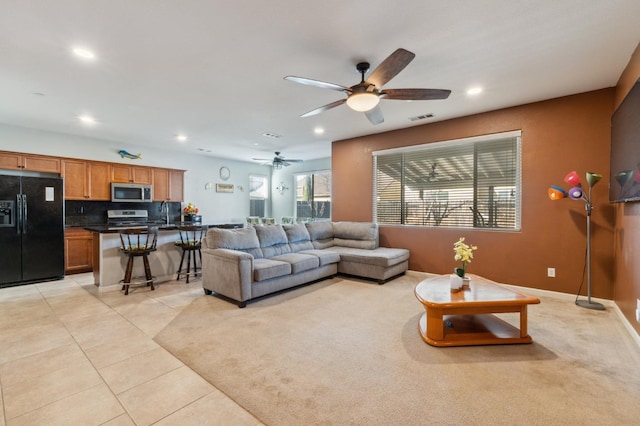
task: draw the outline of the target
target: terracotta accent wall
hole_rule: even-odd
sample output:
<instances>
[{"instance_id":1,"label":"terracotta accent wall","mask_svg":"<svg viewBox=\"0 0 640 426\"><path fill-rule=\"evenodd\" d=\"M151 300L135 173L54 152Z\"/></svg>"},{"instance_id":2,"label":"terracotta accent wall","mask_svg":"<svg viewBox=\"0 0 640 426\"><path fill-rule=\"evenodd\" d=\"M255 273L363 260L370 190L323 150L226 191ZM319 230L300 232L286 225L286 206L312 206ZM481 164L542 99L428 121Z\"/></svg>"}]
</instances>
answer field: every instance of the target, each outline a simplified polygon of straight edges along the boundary
<instances>
[{"instance_id":1,"label":"terracotta accent wall","mask_svg":"<svg viewBox=\"0 0 640 426\"><path fill-rule=\"evenodd\" d=\"M636 331L640 334L640 325L635 318L636 300L640 298L640 256L638 252L640 248L640 202L615 204L615 235L614 250L615 266L614 271L616 284L614 297L617 305ZM640 43L625 70L622 74L616 87L615 96L615 107L617 108L640 76Z\"/></svg>"},{"instance_id":2,"label":"terracotta accent wall","mask_svg":"<svg viewBox=\"0 0 640 426\"><path fill-rule=\"evenodd\" d=\"M614 280L613 267L614 207L607 202L610 147L610 119L614 103L614 89L610 88L516 107L369 136L334 142L332 150L333 196L332 220L372 221L372 152L378 150L522 129L522 230L517 232L471 229L443 229L424 227L380 227L381 246L405 247L411 250L410 269L436 273L451 273L456 264L453 258L453 243L461 236L479 247L468 271L501 282L529 287L576 294L582 280L586 243L586 222L584 202L567 199L553 202L547 198L547 189L552 183L568 188L562 179L569 171L576 170L582 176L588 171L599 172L605 177L594 189L592 197L595 206L592 217L592 297L612 299ZM556 267L556 278L547 278L547 267ZM586 294L586 280L581 294Z\"/></svg>"}]
</instances>

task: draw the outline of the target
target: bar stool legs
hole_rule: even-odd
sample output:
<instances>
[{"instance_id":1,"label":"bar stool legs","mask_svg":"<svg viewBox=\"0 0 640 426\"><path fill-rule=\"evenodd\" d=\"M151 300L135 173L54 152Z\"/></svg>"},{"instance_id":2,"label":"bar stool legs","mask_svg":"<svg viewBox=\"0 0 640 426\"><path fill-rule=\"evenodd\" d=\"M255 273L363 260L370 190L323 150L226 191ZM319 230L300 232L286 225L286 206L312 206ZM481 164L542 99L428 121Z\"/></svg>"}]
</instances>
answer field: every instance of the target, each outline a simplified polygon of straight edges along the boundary
<instances>
[{"instance_id":1,"label":"bar stool legs","mask_svg":"<svg viewBox=\"0 0 640 426\"><path fill-rule=\"evenodd\" d=\"M183 250L179 267L176 280L180 280L180 276L182 275L186 276L186 283L189 283L189 279L190 275L197 277L200 275L202 261L201 252L199 248L195 248L187 247L189 248L182 247ZM183 266L186 255L187 259L186 271L187 272L183 271ZM200 266L198 266L197 261L196 251L198 252L200 259ZM191 272L191 266L193 263L193 272Z\"/></svg>"},{"instance_id":2,"label":"bar stool legs","mask_svg":"<svg viewBox=\"0 0 640 426\"><path fill-rule=\"evenodd\" d=\"M189 283L190 277L192 275L196 277L200 276L202 263L201 248L201 242L204 237L207 227L199 225L191 225L187 226L178 226L180 240L175 242L176 246L182 249L181 259L177 274L176 280L180 280L181 275L186 276L186 283ZM186 271L183 270L185 255L187 259ZM199 256L200 262L200 266L198 266L197 260ZM192 262L193 264L193 271L192 268Z\"/></svg>"},{"instance_id":3,"label":"bar stool legs","mask_svg":"<svg viewBox=\"0 0 640 426\"><path fill-rule=\"evenodd\" d=\"M125 275L124 279L122 280L123 284L122 289L126 292L123 294L128 295L132 277L132 273L134 262L135 255L130 254L128 260L126 268ZM150 266L147 253L142 255L145 273L145 280L136 282L133 284L138 284L146 282L147 286L151 286L151 291L154 291L155 289L153 281L153 277L151 273Z\"/></svg>"},{"instance_id":4,"label":"bar stool legs","mask_svg":"<svg viewBox=\"0 0 640 426\"><path fill-rule=\"evenodd\" d=\"M128 257L125 273L122 283L122 289L127 296L129 292L129 286L132 284L145 284L151 287L151 291L155 290L151 271L148 256L151 252L156 251L157 239L157 228L150 228L145 230L135 229L126 229L120 232L121 246L120 250ZM135 257L142 257L143 261L145 275L143 280L131 283Z\"/></svg>"}]
</instances>

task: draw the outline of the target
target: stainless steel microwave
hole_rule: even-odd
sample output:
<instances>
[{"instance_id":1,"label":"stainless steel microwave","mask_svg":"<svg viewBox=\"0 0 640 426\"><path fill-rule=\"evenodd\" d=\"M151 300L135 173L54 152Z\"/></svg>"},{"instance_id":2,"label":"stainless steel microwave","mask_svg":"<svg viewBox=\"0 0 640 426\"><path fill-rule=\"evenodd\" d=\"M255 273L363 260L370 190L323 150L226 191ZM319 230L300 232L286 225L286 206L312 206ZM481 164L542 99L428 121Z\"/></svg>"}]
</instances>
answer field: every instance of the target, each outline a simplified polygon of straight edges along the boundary
<instances>
[{"instance_id":1,"label":"stainless steel microwave","mask_svg":"<svg viewBox=\"0 0 640 426\"><path fill-rule=\"evenodd\" d=\"M111 184L111 202L152 202L153 196L153 190L152 185L143 184L117 183L113 182Z\"/></svg>"}]
</instances>

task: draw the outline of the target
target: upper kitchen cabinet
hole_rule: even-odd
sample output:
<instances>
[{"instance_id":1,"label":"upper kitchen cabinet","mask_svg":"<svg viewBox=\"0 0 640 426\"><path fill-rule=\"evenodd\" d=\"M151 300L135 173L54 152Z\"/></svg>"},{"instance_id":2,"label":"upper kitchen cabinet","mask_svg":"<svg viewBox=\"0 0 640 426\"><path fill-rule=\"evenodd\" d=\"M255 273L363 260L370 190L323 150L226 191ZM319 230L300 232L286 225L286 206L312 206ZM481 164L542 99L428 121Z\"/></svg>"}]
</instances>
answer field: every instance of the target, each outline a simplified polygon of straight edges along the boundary
<instances>
[{"instance_id":1,"label":"upper kitchen cabinet","mask_svg":"<svg viewBox=\"0 0 640 426\"><path fill-rule=\"evenodd\" d=\"M126 183L152 184L152 171L150 167L137 166L133 166L122 164L112 164L112 182Z\"/></svg>"},{"instance_id":2,"label":"upper kitchen cabinet","mask_svg":"<svg viewBox=\"0 0 640 426\"><path fill-rule=\"evenodd\" d=\"M153 201L171 201L180 202L184 200L184 171L180 170L153 168Z\"/></svg>"},{"instance_id":3,"label":"upper kitchen cabinet","mask_svg":"<svg viewBox=\"0 0 640 426\"><path fill-rule=\"evenodd\" d=\"M6 152L0 152L0 169L30 171L43 172L60 173L61 169L61 162L59 158L53 157L35 155Z\"/></svg>"},{"instance_id":4,"label":"upper kitchen cabinet","mask_svg":"<svg viewBox=\"0 0 640 426\"><path fill-rule=\"evenodd\" d=\"M98 162L69 159L63 159L62 164L62 174L65 184L65 200L88 200L111 201L110 184L112 173L111 164Z\"/></svg>"}]
</instances>

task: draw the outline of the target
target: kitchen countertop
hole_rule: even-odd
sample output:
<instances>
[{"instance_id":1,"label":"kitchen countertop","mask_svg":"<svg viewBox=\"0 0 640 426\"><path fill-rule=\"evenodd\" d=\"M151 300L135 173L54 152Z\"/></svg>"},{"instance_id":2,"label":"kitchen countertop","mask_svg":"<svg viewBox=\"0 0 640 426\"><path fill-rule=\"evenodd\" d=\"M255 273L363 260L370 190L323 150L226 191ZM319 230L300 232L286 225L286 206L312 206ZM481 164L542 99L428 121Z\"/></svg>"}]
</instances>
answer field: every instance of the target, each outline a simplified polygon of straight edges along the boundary
<instances>
[{"instance_id":1,"label":"kitchen countertop","mask_svg":"<svg viewBox=\"0 0 640 426\"><path fill-rule=\"evenodd\" d=\"M242 223L224 223L204 224L189 222L176 222L167 224L148 225L147 227L157 227L159 231L175 231L180 226L202 225L208 228L210 227L227 228L231 229L236 228L241 228L245 225ZM86 225L81 227L89 231L99 233L118 233L123 230L128 229L145 229L140 226L133 226L129 228L125 226L117 227L111 225L101 224L99 225Z\"/></svg>"}]
</instances>

